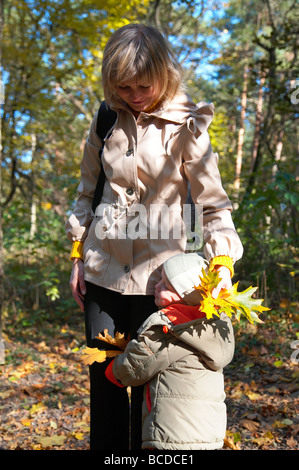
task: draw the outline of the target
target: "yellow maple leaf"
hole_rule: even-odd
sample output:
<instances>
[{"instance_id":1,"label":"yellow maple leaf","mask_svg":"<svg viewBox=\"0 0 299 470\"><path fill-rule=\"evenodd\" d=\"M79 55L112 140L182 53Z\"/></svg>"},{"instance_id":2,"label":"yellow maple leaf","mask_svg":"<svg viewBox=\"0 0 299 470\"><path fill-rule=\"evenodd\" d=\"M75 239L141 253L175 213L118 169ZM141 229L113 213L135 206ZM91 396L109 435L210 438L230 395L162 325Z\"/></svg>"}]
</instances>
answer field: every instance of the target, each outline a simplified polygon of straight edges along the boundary
<instances>
[{"instance_id":1,"label":"yellow maple leaf","mask_svg":"<svg viewBox=\"0 0 299 470\"><path fill-rule=\"evenodd\" d=\"M21 420L22 425L25 426L30 426L32 422L32 420L27 418L25 418Z\"/></svg>"},{"instance_id":2,"label":"yellow maple leaf","mask_svg":"<svg viewBox=\"0 0 299 470\"><path fill-rule=\"evenodd\" d=\"M217 286L220 281L219 273L216 271L209 271L211 270L206 271L203 267L202 272L202 273L200 277L200 284L196 289L202 290L205 294L212 293L213 289Z\"/></svg>"},{"instance_id":3,"label":"yellow maple leaf","mask_svg":"<svg viewBox=\"0 0 299 470\"><path fill-rule=\"evenodd\" d=\"M213 315L217 315L219 316L217 309L215 308L213 300L210 295L207 295L201 302L201 311L206 314L207 319L209 319L213 317Z\"/></svg>"},{"instance_id":4,"label":"yellow maple leaf","mask_svg":"<svg viewBox=\"0 0 299 470\"><path fill-rule=\"evenodd\" d=\"M53 436L45 437L40 437L36 438L36 441L41 444L43 448L55 446L62 446L64 443L67 437L68 436L60 435L51 435Z\"/></svg>"},{"instance_id":5,"label":"yellow maple leaf","mask_svg":"<svg viewBox=\"0 0 299 470\"><path fill-rule=\"evenodd\" d=\"M47 407L44 403L40 402L38 403L33 405L29 410L29 415L31 416L35 414L45 410Z\"/></svg>"},{"instance_id":6,"label":"yellow maple leaf","mask_svg":"<svg viewBox=\"0 0 299 470\"><path fill-rule=\"evenodd\" d=\"M237 283L232 286L232 288L226 291L227 296L226 299L227 302L230 306L234 313L237 320L239 320L241 315L244 315L250 323L258 322L259 323L264 323L258 316L258 314L271 309L262 306L263 299L254 299L252 296L258 288L251 286L245 290L240 292L237 291L238 283Z\"/></svg>"},{"instance_id":7,"label":"yellow maple leaf","mask_svg":"<svg viewBox=\"0 0 299 470\"><path fill-rule=\"evenodd\" d=\"M218 273L214 271L209 271L205 272L203 269L200 279L200 285L196 289L200 290L203 299L200 303L200 310L204 312L209 320L214 315L220 315L220 312L224 312L230 317L233 315L239 321L242 314L251 323L257 322L263 323L258 314L271 309L262 306L263 299L254 299L252 296L258 288L251 286L244 291L238 292L238 282L229 289L222 289L215 300L212 296L212 292L221 280Z\"/></svg>"},{"instance_id":8,"label":"yellow maple leaf","mask_svg":"<svg viewBox=\"0 0 299 470\"><path fill-rule=\"evenodd\" d=\"M112 358L122 353L128 343L130 338L125 338L125 333L116 332L114 338L108 333L108 329L104 329L103 334L100 333L96 338L102 341L112 345L120 349L118 350L100 350L97 348L91 348L87 347L81 352L85 355L82 357L84 365L90 365L96 362L104 362L108 358Z\"/></svg>"},{"instance_id":9,"label":"yellow maple leaf","mask_svg":"<svg viewBox=\"0 0 299 470\"><path fill-rule=\"evenodd\" d=\"M97 348L92 348L87 347L81 351L84 355L82 358L84 364L86 365L90 365L94 363L95 362L100 362L98 363L104 362L107 358L111 358L114 357L122 352L123 351L111 350L100 350Z\"/></svg>"},{"instance_id":10,"label":"yellow maple leaf","mask_svg":"<svg viewBox=\"0 0 299 470\"><path fill-rule=\"evenodd\" d=\"M102 336L101 332L96 338L102 341L106 342L115 346L122 350L124 350L129 340L129 338L126 339L124 333L116 332L114 337L108 334L108 329L105 329Z\"/></svg>"}]
</instances>

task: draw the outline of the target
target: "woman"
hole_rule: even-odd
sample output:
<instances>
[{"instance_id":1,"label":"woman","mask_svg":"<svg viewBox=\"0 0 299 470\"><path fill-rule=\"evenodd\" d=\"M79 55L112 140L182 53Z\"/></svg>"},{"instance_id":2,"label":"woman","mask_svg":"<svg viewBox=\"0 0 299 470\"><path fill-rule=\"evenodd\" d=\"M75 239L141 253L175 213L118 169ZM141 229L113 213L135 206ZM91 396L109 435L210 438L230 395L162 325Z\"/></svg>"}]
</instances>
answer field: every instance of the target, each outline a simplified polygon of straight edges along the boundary
<instances>
[{"instance_id":1,"label":"woman","mask_svg":"<svg viewBox=\"0 0 299 470\"><path fill-rule=\"evenodd\" d=\"M182 207L186 200L188 182L190 184L192 200L202 209L204 253L212 269L217 269L221 278L215 297L221 287L230 287L234 262L242 256L242 246L231 219L231 204L222 186L217 164L217 155L212 152L207 129L213 117L213 105L204 103L195 104L183 90L181 69L161 34L153 28L139 24L131 24L123 27L114 33L105 47L102 69L102 82L106 102L117 114L116 124L106 138L102 158L106 178L101 204L93 214L92 201L100 169L98 153L102 143L96 132L97 113L94 118L85 146L81 169L81 178L76 205L66 225L67 236L73 243L71 257L73 265L70 283L74 298L85 312L88 346L100 346L95 337L106 328L112 336L118 330L136 338L136 330L148 316L155 311L154 292L161 275L161 266L167 258L186 249L186 240L182 220ZM91 449L127 449L129 440L129 412L126 392L107 381L104 375L106 365L94 364L90 369L91 391ZM132 388L131 413L131 449L138 449L141 445L141 412L142 388Z\"/></svg>"}]
</instances>

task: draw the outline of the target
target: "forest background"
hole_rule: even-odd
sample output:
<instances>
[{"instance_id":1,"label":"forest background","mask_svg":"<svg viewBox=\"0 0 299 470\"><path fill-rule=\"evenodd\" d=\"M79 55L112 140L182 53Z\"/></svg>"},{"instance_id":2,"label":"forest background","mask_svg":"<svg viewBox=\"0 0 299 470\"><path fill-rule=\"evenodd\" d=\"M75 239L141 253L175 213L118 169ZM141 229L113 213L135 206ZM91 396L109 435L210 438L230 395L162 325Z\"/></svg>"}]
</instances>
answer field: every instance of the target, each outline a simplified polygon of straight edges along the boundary
<instances>
[{"instance_id":1,"label":"forest background","mask_svg":"<svg viewBox=\"0 0 299 470\"><path fill-rule=\"evenodd\" d=\"M209 0L146 0L141 3L136 0L0 0L0 97L1 107L0 152L1 165L0 192L0 321L2 362L13 363L16 352L11 344L17 341L26 342L29 330L38 342L47 328L55 336L54 325L70 325L77 321L84 334L82 316L73 299L69 288L70 264L70 244L65 235L64 224L75 202L83 147L93 115L103 98L101 83L101 64L103 48L112 31L129 22L141 21L159 28L170 42L184 68L185 82L194 101L214 102L216 113L209 131L213 147L219 155L219 165L224 186L235 208L233 217L245 249L243 259L237 263L235 280L239 280L241 287L258 286L258 294L271 309L271 321L277 324L287 321L291 339L295 340L298 323L298 187L299 167L298 127L299 97L298 29L299 19L298 5L292 0ZM74 344L79 348L83 341L77 338Z\"/></svg>"}]
</instances>

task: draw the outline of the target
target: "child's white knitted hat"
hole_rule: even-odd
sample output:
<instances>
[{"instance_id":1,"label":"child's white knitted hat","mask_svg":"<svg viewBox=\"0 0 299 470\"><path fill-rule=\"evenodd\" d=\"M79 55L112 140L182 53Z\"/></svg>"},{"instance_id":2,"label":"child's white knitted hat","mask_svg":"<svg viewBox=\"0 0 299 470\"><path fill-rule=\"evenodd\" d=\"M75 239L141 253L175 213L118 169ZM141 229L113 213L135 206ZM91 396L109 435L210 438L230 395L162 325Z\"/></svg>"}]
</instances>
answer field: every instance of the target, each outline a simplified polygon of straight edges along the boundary
<instances>
[{"instance_id":1,"label":"child's white knitted hat","mask_svg":"<svg viewBox=\"0 0 299 470\"><path fill-rule=\"evenodd\" d=\"M208 262L203 257L196 253L181 253L169 258L163 265L164 271L168 280L183 300L189 305L195 305L199 304L201 297L200 291L194 288L200 285L200 277L202 274L202 269L208 269Z\"/></svg>"}]
</instances>

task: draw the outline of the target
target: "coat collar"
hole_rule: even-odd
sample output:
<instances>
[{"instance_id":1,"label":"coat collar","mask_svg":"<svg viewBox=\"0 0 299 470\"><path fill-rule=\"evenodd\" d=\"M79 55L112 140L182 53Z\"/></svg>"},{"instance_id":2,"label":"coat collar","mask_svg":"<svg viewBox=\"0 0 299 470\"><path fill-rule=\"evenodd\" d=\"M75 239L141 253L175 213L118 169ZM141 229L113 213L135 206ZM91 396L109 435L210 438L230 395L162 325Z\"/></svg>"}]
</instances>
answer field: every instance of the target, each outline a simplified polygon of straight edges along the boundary
<instances>
[{"instance_id":1,"label":"coat collar","mask_svg":"<svg viewBox=\"0 0 299 470\"><path fill-rule=\"evenodd\" d=\"M201 313L199 306L194 306L183 304L173 304L161 310L161 313L164 313L173 325L178 325L192 321L202 318L205 318L206 316L202 311Z\"/></svg>"},{"instance_id":2,"label":"coat collar","mask_svg":"<svg viewBox=\"0 0 299 470\"><path fill-rule=\"evenodd\" d=\"M201 133L205 132L209 126L213 118L214 112L214 105L211 103L207 103L203 101L195 104L187 93L180 92L170 101L163 102L160 107L159 107L150 113L143 112L139 115L146 116L153 116L156 118L161 119L167 122L171 122L180 125L186 125L191 133L195 133L198 131ZM114 110L118 111L122 110L127 112L131 112L127 105L124 104L123 106Z\"/></svg>"}]
</instances>

